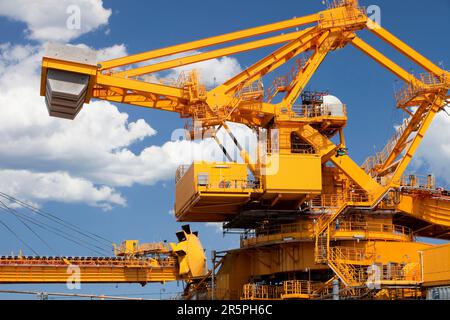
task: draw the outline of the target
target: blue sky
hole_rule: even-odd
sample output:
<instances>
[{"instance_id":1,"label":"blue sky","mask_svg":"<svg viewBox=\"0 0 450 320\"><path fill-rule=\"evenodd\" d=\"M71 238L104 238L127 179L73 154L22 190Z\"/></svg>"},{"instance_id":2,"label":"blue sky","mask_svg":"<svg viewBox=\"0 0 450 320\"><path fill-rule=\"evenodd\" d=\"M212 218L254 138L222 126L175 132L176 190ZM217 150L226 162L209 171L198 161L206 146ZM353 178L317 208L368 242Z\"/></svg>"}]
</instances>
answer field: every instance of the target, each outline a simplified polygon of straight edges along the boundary
<instances>
[{"instance_id":1,"label":"blue sky","mask_svg":"<svg viewBox=\"0 0 450 320\"><path fill-rule=\"evenodd\" d=\"M184 1L126 1L112 0L103 2L103 8L111 9L109 20L94 30L68 40L72 44L84 44L96 49L122 45L131 54L189 41L309 14L324 9L321 1L212 1L190 1L188 6ZM394 76L358 51L350 46L333 54L328 57L310 83L310 89L328 90L348 105L349 119L346 135L351 157L360 164L375 150L380 150L393 132L393 125L401 121L403 114L394 108L393 91L396 84ZM46 210L74 223L84 229L90 230L116 242L126 239L138 239L144 242L167 240L175 241L174 233L181 227L169 213L173 206L174 196L174 183L172 178L164 174L153 182L134 180L128 186L118 183L102 183L110 187L126 201L126 207L112 203L112 210L105 211L88 201L77 200L66 202L55 199L47 201L41 197L33 196L29 200L26 193L17 192L17 196L36 203ZM417 0L385 1L361 1L362 5L380 5L383 26L434 62L441 62L450 69L448 31L450 27L450 0L434 0L426 3ZM126 144L127 149L137 154L150 146L161 146L170 140L173 129L183 127L184 123L173 114L120 105L118 111L129 115L128 122L135 122L142 118L157 134L141 134L141 138ZM415 166L427 174L429 169L436 169L441 176L438 180L441 185L449 187L450 173L439 164L448 159L448 154L439 152L447 147L445 136L449 137L450 133L444 125L448 123L445 117L437 120L440 126L435 125L420 150ZM0 45L8 43L12 46L32 46L27 55L38 52L45 39L32 38L25 30L30 28L31 22L19 14L12 16L1 11L4 0L0 0ZM83 285L81 292L120 295L129 293L158 298L162 286L152 285L142 288L138 285ZM222 250L238 246L238 238L234 236L223 237L214 227L193 223L193 228L200 231L201 239L208 253L213 249ZM32 167L26 160L19 166L23 158L0 157L0 169L25 170L46 172L48 166L45 162L51 155L33 157L30 152L27 161L35 160ZM406 69L418 73L422 71L368 32L361 32L361 37L395 60ZM0 232L0 254L8 254L21 248L21 244L6 232ZM54 238L48 237L60 251L67 255L92 255L92 253ZM235 57L242 69L269 53L269 48L258 51L242 54ZM0 288L11 288L23 290L66 291L65 286L4 286ZM29 234L22 230L24 238L33 243L41 255L51 254ZM36 98L36 108L46 109L43 99ZM61 171L78 172L72 167L61 164ZM90 175L82 176L98 187L99 182ZM165 287L167 292L179 291L174 283ZM16 63L20 64L23 57L19 54ZM2 100L1 108L10 108ZM22 10L30 10L26 5L22 4ZM430 155L428 150L436 150L435 154ZM448 134L443 137L442 127ZM8 67L12 62L4 63Z\"/></svg>"}]
</instances>

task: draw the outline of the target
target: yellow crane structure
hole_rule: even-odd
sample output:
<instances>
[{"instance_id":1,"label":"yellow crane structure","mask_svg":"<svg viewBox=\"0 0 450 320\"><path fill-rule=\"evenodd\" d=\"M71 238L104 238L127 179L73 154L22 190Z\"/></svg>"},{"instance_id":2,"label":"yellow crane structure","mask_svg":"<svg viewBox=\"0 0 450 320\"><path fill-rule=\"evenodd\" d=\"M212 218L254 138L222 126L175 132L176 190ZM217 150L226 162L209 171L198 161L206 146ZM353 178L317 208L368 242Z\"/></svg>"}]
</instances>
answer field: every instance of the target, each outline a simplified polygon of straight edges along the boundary
<instances>
[{"instance_id":1,"label":"yellow crane structure","mask_svg":"<svg viewBox=\"0 0 450 320\"><path fill-rule=\"evenodd\" d=\"M432 245L416 241L416 237L450 239L450 193L437 187L433 176L405 175L405 171L437 113L446 107L450 85L450 73L436 65L372 20L356 0L332 1L326 10L311 15L98 63L93 53L79 48L50 46L42 64L41 96L45 96L50 116L73 120L93 98L175 113L190 121L185 129L190 139L215 139L229 161L219 163L199 161L179 168L176 174L175 214L179 222L223 222L226 229L242 231L240 248L223 253L210 272L196 272L204 279L189 288L188 297L226 299L310 299L337 296L345 298L385 298L394 299L423 297L427 287L450 284L449 265L440 263L445 272L434 272L436 254ZM344 132L347 121L347 109L344 103L326 101L325 94L305 91L308 82L330 52L341 49L350 44L398 77L406 86L396 94L396 107L405 112L405 120L382 151L370 157L360 166L348 155ZM161 83L148 76L162 71L275 45L277 49L221 85L208 90L195 71L181 74L177 82ZM166 281L178 279L178 271L157 261L159 273L152 267L137 268L119 267L118 274L98 269L92 282L133 282ZM359 37L357 33L365 28L427 72L421 75L413 75ZM7 282L23 282L25 278L38 282L54 282L54 267L25 269L36 262L27 260L24 269L14 260L14 275ZM253 158L237 139L229 123L239 123L252 128L258 140L258 150ZM243 164L231 157L217 132L224 129L240 151ZM271 86L263 84L264 77L288 63L294 65L288 75L275 77ZM133 264L141 251L130 250L126 262ZM5 282L4 269L0 269L0 282ZM198 252L192 256L203 260L203 255ZM134 275L124 278L127 269ZM441 249L448 256L448 246ZM215 46L220 48L200 51Z\"/></svg>"},{"instance_id":2,"label":"yellow crane structure","mask_svg":"<svg viewBox=\"0 0 450 320\"><path fill-rule=\"evenodd\" d=\"M25 284L48 283L56 284L96 283L138 283L144 285L148 283L161 283L185 280L188 284L204 277L207 273L206 257L197 232L192 232L189 225L184 225L181 231L177 232L178 243L145 243L141 244L136 240L126 240L120 246L114 245L114 257L55 257L17 256L0 256L0 284Z\"/></svg>"}]
</instances>

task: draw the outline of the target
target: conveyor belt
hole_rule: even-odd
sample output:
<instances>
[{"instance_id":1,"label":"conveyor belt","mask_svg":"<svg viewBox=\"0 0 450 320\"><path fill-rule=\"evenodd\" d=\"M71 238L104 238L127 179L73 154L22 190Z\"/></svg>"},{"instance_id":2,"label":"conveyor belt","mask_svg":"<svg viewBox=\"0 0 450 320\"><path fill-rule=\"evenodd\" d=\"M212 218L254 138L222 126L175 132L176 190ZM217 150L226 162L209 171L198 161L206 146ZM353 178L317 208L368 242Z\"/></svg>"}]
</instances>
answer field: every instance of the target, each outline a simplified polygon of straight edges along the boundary
<instances>
[{"instance_id":1,"label":"conveyor belt","mask_svg":"<svg viewBox=\"0 0 450 320\"><path fill-rule=\"evenodd\" d=\"M180 279L178 264L176 258L171 257L157 260L152 258L140 259L110 258L80 257L0 257L0 283L6 284L9 283L66 283L69 281L78 281L82 283L138 283L142 284L154 282L176 281Z\"/></svg>"}]
</instances>

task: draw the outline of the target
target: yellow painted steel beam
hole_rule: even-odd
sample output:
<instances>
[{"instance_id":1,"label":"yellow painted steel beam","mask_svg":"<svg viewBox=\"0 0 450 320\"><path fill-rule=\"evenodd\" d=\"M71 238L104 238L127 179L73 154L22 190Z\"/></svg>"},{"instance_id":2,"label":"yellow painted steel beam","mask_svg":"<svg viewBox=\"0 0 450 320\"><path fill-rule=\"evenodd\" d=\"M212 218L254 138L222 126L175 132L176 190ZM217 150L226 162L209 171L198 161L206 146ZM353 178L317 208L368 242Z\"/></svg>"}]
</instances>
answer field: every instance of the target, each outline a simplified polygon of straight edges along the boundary
<instances>
[{"instance_id":1,"label":"yellow painted steel beam","mask_svg":"<svg viewBox=\"0 0 450 320\"><path fill-rule=\"evenodd\" d=\"M269 72L274 70L293 57L310 48L310 43L318 34L318 28L312 27L302 31L298 38L294 40L270 54L270 55L257 62L248 68L212 91L211 94L219 93L232 93L235 88L240 84L244 82L249 83L258 79Z\"/></svg>"},{"instance_id":2,"label":"yellow painted steel beam","mask_svg":"<svg viewBox=\"0 0 450 320\"><path fill-rule=\"evenodd\" d=\"M297 134L314 147L317 153L321 155L323 164L328 161L331 161L349 177L364 190L375 198L378 198L383 188L348 156L338 156L334 153L337 148L337 146L325 136L309 125L305 125L297 131Z\"/></svg>"},{"instance_id":3,"label":"yellow painted steel beam","mask_svg":"<svg viewBox=\"0 0 450 320\"><path fill-rule=\"evenodd\" d=\"M435 116L440 110L444 101L441 97L437 96L434 101L431 105L429 110L426 115L423 119L419 129L416 134L401 160L393 176L390 183L397 184L401 177L404 173L412 158L423 139L424 136L432 122Z\"/></svg>"},{"instance_id":4,"label":"yellow painted steel beam","mask_svg":"<svg viewBox=\"0 0 450 320\"><path fill-rule=\"evenodd\" d=\"M418 124L421 120L424 115L424 112L426 112L426 108L429 103L425 101L416 111L412 117L407 127L400 138L398 140L384 163L381 165L379 170L376 171L381 172L385 171L388 167L392 165L393 163L403 151L407 145L408 139L413 132L417 127Z\"/></svg>"},{"instance_id":5,"label":"yellow painted steel beam","mask_svg":"<svg viewBox=\"0 0 450 320\"><path fill-rule=\"evenodd\" d=\"M338 148L335 144L317 130L312 127L313 126L308 125L304 125L295 132L302 138L313 146L315 150L322 158L322 163L326 163L330 158L333 153Z\"/></svg>"},{"instance_id":6,"label":"yellow painted steel beam","mask_svg":"<svg viewBox=\"0 0 450 320\"><path fill-rule=\"evenodd\" d=\"M339 156L333 155L329 160L334 164L340 169L372 197L375 202L385 189L379 184L358 165L348 156Z\"/></svg>"},{"instance_id":7,"label":"yellow painted steel beam","mask_svg":"<svg viewBox=\"0 0 450 320\"><path fill-rule=\"evenodd\" d=\"M106 75L98 74L96 78L96 84L101 86L105 85L106 86L115 87L135 91L139 91L162 96L175 98L180 99L186 98L188 95L186 91L180 88L172 87L164 85L149 83L144 82L135 80L127 79L111 76Z\"/></svg>"},{"instance_id":8,"label":"yellow painted steel beam","mask_svg":"<svg viewBox=\"0 0 450 320\"><path fill-rule=\"evenodd\" d=\"M396 205L396 209L406 214L435 225L450 227L450 199L445 199L437 197L427 197L410 194L401 194L399 205Z\"/></svg>"},{"instance_id":9,"label":"yellow painted steel beam","mask_svg":"<svg viewBox=\"0 0 450 320\"><path fill-rule=\"evenodd\" d=\"M298 31L265 39L255 41L219 49L212 51L197 54L166 61L146 66L115 73L112 75L119 77L130 77L130 78L142 75L161 71L175 68L192 64L212 59L236 54L261 48L291 41L300 37L303 33L302 31Z\"/></svg>"},{"instance_id":10,"label":"yellow painted steel beam","mask_svg":"<svg viewBox=\"0 0 450 320\"><path fill-rule=\"evenodd\" d=\"M90 266L79 266L80 283L137 283L141 284L152 283L161 283L180 280L177 267L157 267L153 266L143 267L111 266L99 266L94 265ZM10 284L57 283L65 283L77 280L69 270L77 270L73 267L68 270L68 266L40 265L25 265L0 265L0 283L5 284Z\"/></svg>"},{"instance_id":11,"label":"yellow painted steel beam","mask_svg":"<svg viewBox=\"0 0 450 320\"><path fill-rule=\"evenodd\" d=\"M398 38L375 22L369 19L368 24L370 31L393 47L423 68L427 70L437 76L441 76L445 75L450 76L450 73L444 70L443 70L428 59L422 55Z\"/></svg>"},{"instance_id":12,"label":"yellow painted steel beam","mask_svg":"<svg viewBox=\"0 0 450 320\"><path fill-rule=\"evenodd\" d=\"M291 90L287 93L285 97L278 105L284 107L291 108L296 101L303 90L312 77L315 72L319 67L327 55L335 39L333 36L329 37L329 32L326 32L320 36L317 42L317 46L316 50L313 55L309 59L305 68L300 72L297 75L293 80L294 85L293 85Z\"/></svg>"},{"instance_id":13,"label":"yellow painted steel beam","mask_svg":"<svg viewBox=\"0 0 450 320\"><path fill-rule=\"evenodd\" d=\"M156 50L107 61L101 63L101 70L111 69L162 57L172 55L183 52L190 51L212 46L248 38L264 35L270 33L303 26L319 21L320 17L320 14L314 14L306 16L292 19L253 28L230 33L200 40Z\"/></svg>"},{"instance_id":14,"label":"yellow painted steel beam","mask_svg":"<svg viewBox=\"0 0 450 320\"><path fill-rule=\"evenodd\" d=\"M237 139L234 135L229 127L226 123L223 123L223 127L227 132L239 150L242 158L247 165L251 172L255 175L256 175L257 171L255 166L252 162L248 153L240 144Z\"/></svg>"},{"instance_id":15,"label":"yellow painted steel beam","mask_svg":"<svg viewBox=\"0 0 450 320\"><path fill-rule=\"evenodd\" d=\"M182 104L167 100L153 101L149 101L144 99L138 98L142 96L136 96L134 95L130 97L126 96L124 98L119 96L102 96L96 98L108 101L118 103L123 103L128 104L133 106L159 110L170 112L179 113L179 109L183 108L185 106Z\"/></svg>"},{"instance_id":16,"label":"yellow painted steel beam","mask_svg":"<svg viewBox=\"0 0 450 320\"><path fill-rule=\"evenodd\" d=\"M404 81L408 83L421 82L412 75L406 71L397 64L391 60L386 57L374 48L365 42L361 39L359 37L355 36L350 43L373 59L378 63L386 68L397 76Z\"/></svg>"}]
</instances>

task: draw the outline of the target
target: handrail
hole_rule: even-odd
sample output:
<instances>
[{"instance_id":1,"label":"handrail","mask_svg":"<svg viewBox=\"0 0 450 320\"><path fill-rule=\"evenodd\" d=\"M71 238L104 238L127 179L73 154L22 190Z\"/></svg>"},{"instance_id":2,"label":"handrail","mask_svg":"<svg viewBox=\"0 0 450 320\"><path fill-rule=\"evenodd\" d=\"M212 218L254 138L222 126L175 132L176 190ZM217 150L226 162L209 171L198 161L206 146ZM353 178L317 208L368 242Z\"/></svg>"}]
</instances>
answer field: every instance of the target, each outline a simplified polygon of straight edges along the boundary
<instances>
[{"instance_id":1,"label":"handrail","mask_svg":"<svg viewBox=\"0 0 450 320\"><path fill-rule=\"evenodd\" d=\"M255 243L255 241L265 241L273 238L277 236L289 236L294 238L311 239L315 234L315 224L310 220L309 222L301 222L286 224L261 227L258 228L253 231L248 231L242 234L241 235L241 244L245 245L245 243L250 244ZM413 237L413 231L409 228L404 226L386 223L360 222L356 221L341 221L333 227L332 232L334 238L338 232L355 232L362 231L366 233L375 233L402 237L402 239L410 241Z\"/></svg>"},{"instance_id":2,"label":"handrail","mask_svg":"<svg viewBox=\"0 0 450 320\"><path fill-rule=\"evenodd\" d=\"M83 266L127 266L158 267L175 267L178 263L177 258L173 257L157 258L159 259L144 257L140 258L112 257L20 257L17 256L13 257L0 257L0 265L33 265L38 266L42 265L49 266L47 265L56 266L67 266L67 261L74 265Z\"/></svg>"},{"instance_id":3,"label":"handrail","mask_svg":"<svg viewBox=\"0 0 450 320\"><path fill-rule=\"evenodd\" d=\"M283 282L280 284L274 285L270 285L254 283L248 283L243 286L242 300L271 300L287 298L286 296L293 295L315 295L315 292L319 290L323 285L323 283L319 282L303 280L288 280Z\"/></svg>"},{"instance_id":4,"label":"handrail","mask_svg":"<svg viewBox=\"0 0 450 320\"><path fill-rule=\"evenodd\" d=\"M396 129L393 135L389 140L384 147L382 151L378 152L374 155L369 156L365 161L361 167L368 173L373 170L376 166L384 163L387 159L399 140L403 135L409 124L411 120L410 118L403 120L402 124Z\"/></svg>"},{"instance_id":5,"label":"handrail","mask_svg":"<svg viewBox=\"0 0 450 320\"><path fill-rule=\"evenodd\" d=\"M280 116L286 116L290 119L298 119L306 118L313 119L311 118L329 117L335 117L339 118L347 116L347 110L345 104L324 104L318 105L295 105L290 108L291 109L285 108L280 109Z\"/></svg>"},{"instance_id":6,"label":"handrail","mask_svg":"<svg viewBox=\"0 0 450 320\"><path fill-rule=\"evenodd\" d=\"M353 191L346 194L322 194L314 198L310 202L310 208L338 208L344 204L348 202L359 203L369 202L371 197L362 190L355 189L351 191Z\"/></svg>"},{"instance_id":7,"label":"handrail","mask_svg":"<svg viewBox=\"0 0 450 320\"><path fill-rule=\"evenodd\" d=\"M436 180L434 176L432 175L421 175L413 174L415 175L410 174L412 175L405 175L401 177L400 182L400 186L404 188L420 189L435 190L436 188Z\"/></svg>"},{"instance_id":8,"label":"handrail","mask_svg":"<svg viewBox=\"0 0 450 320\"><path fill-rule=\"evenodd\" d=\"M322 286L322 282L317 282L302 280L289 280L283 282L283 295L297 295L295 294L311 295L315 292Z\"/></svg>"}]
</instances>

